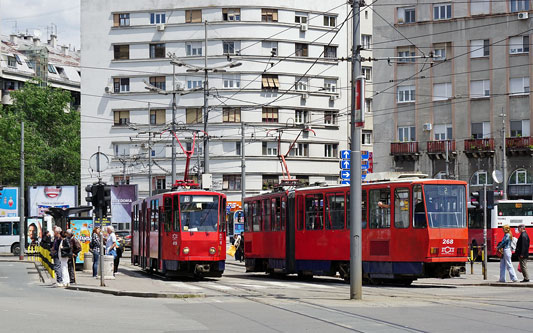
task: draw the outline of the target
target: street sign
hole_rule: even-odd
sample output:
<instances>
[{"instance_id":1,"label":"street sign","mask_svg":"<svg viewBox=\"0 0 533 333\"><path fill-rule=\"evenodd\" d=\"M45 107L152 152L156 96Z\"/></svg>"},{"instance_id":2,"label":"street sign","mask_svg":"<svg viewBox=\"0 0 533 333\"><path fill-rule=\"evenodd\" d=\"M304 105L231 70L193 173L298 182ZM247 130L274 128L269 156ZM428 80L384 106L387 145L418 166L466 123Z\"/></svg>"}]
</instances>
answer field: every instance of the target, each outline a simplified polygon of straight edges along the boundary
<instances>
[{"instance_id":1,"label":"street sign","mask_svg":"<svg viewBox=\"0 0 533 333\"><path fill-rule=\"evenodd\" d=\"M340 168L343 169L348 169L349 171L350 167L350 161L346 160L341 160L340 163Z\"/></svg>"},{"instance_id":2,"label":"street sign","mask_svg":"<svg viewBox=\"0 0 533 333\"><path fill-rule=\"evenodd\" d=\"M346 170L344 170L340 172L340 177L343 179L350 179L350 171Z\"/></svg>"},{"instance_id":3,"label":"street sign","mask_svg":"<svg viewBox=\"0 0 533 333\"><path fill-rule=\"evenodd\" d=\"M342 180L341 183L342 184L350 185L351 183L351 181L349 180Z\"/></svg>"},{"instance_id":4,"label":"street sign","mask_svg":"<svg viewBox=\"0 0 533 333\"><path fill-rule=\"evenodd\" d=\"M351 155L351 151L349 150L341 150L341 158L344 159L350 159Z\"/></svg>"}]
</instances>

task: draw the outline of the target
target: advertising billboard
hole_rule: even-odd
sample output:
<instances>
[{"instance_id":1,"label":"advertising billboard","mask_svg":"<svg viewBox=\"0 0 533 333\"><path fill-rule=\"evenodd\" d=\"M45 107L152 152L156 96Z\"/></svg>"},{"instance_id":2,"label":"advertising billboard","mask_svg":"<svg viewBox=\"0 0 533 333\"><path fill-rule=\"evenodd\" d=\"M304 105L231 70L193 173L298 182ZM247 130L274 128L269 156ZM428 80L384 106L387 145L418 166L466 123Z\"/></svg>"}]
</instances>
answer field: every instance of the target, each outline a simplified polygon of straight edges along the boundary
<instances>
[{"instance_id":1,"label":"advertising billboard","mask_svg":"<svg viewBox=\"0 0 533 333\"><path fill-rule=\"evenodd\" d=\"M76 263L84 263L84 257L85 253L89 252L89 248L90 244L93 227L93 222L91 218L72 218L68 221L70 221L70 228L73 231L74 237L78 239L81 245L82 250L76 258Z\"/></svg>"},{"instance_id":2,"label":"advertising billboard","mask_svg":"<svg viewBox=\"0 0 533 333\"><path fill-rule=\"evenodd\" d=\"M35 217L40 216L44 216L44 214L49 208L54 207L63 208L76 207L78 202L77 193L77 186L31 186L28 190L28 208L29 216Z\"/></svg>"},{"instance_id":3,"label":"advertising billboard","mask_svg":"<svg viewBox=\"0 0 533 333\"><path fill-rule=\"evenodd\" d=\"M127 223L131 222L131 215L132 203L137 200L137 185L119 185L111 187L111 221L113 224L118 223Z\"/></svg>"},{"instance_id":4,"label":"advertising billboard","mask_svg":"<svg viewBox=\"0 0 533 333\"><path fill-rule=\"evenodd\" d=\"M0 217L15 217L19 216L18 211L19 207L18 206L18 201L19 193L17 187L5 187L2 189L0 189Z\"/></svg>"}]
</instances>

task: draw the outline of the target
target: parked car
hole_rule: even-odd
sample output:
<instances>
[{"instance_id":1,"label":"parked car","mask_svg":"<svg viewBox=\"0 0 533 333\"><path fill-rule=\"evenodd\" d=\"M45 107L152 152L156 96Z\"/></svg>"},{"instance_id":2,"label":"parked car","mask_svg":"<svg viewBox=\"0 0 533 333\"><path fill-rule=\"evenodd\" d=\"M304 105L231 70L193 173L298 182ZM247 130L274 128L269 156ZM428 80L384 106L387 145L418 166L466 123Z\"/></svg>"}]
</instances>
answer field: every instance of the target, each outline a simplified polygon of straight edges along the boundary
<instances>
[{"instance_id":1,"label":"parked car","mask_svg":"<svg viewBox=\"0 0 533 333\"><path fill-rule=\"evenodd\" d=\"M131 235L130 231L116 231L116 235L119 240L121 239L124 243L124 246L127 248L131 248Z\"/></svg>"}]
</instances>

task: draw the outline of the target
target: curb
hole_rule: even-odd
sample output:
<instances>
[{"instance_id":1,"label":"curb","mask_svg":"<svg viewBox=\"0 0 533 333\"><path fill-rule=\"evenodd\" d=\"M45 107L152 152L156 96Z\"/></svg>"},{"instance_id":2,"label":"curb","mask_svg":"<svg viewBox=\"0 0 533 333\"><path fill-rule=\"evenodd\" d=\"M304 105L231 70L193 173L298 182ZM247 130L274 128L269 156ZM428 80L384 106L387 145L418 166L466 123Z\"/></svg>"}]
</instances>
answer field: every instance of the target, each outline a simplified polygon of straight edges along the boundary
<instances>
[{"instance_id":1,"label":"curb","mask_svg":"<svg viewBox=\"0 0 533 333\"><path fill-rule=\"evenodd\" d=\"M196 298L205 297L205 294L193 294L171 293L143 292L129 291L124 291L112 289L105 289L96 287L80 286L71 286L66 287L66 289L71 290L89 292L95 292L117 296L127 296L134 297L153 298Z\"/></svg>"},{"instance_id":2,"label":"curb","mask_svg":"<svg viewBox=\"0 0 533 333\"><path fill-rule=\"evenodd\" d=\"M431 286L441 286L454 287L477 286L502 287L526 288L533 288L533 283L524 284L507 282L506 283L500 282L496 282L476 283L472 283L450 284L445 284L428 283L420 282L416 285Z\"/></svg>"}]
</instances>

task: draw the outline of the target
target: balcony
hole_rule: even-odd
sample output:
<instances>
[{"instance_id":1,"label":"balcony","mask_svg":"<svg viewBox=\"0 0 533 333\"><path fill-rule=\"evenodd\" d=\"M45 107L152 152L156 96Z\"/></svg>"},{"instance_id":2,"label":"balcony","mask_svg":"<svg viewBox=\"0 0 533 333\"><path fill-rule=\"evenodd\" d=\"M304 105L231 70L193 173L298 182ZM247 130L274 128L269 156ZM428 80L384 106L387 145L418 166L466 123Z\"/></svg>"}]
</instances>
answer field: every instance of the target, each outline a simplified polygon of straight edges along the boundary
<instances>
[{"instance_id":1,"label":"balcony","mask_svg":"<svg viewBox=\"0 0 533 333\"><path fill-rule=\"evenodd\" d=\"M511 156L516 155L516 156L521 155L533 155L533 137L515 137L513 138L506 138L506 154Z\"/></svg>"},{"instance_id":2,"label":"balcony","mask_svg":"<svg viewBox=\"0 0 533 333\"><path fill-rule=\"evenodd\" d=\"M391 154L397 161L402 159L407 160L414 160L418 158L419 154L418 142L401 142L399 143L391 143Z\"/></svg>"},{"instance_id":3,"label":"balcony","mask_svg":"<svg viewBox=\"0 0 533 333\"><path fill-rule=\"evenodd\" d=\"M494 155L494 139L491 138L487 139L469 139L464 141L464 151L467 156L470 157L476 158L489 157Z\"/></svg>"},{"instance_id":4,"label":"balcony","mask_svg":"<svg viewBox=\"0 0 533 333\"><path fill-rule=\"evenodd\" d=\"M456 152L456 144L455 140L445 140L441 141L427 141L427 152L430 158L435 159L446 159L446 152L448 152L448 159L455 158Z\"/></svg>"}]
</instances>

